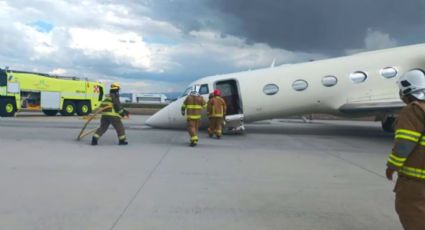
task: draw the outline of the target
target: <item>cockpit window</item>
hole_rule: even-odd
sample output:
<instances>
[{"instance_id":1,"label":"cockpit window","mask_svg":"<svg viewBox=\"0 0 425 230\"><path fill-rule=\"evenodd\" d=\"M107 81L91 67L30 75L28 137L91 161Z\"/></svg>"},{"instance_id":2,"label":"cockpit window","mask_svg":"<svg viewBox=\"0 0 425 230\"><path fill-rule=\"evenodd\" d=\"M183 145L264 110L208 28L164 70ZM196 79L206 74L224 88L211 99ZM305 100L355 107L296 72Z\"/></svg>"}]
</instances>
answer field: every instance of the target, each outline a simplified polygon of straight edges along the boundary
<instances>
[{"instance_id":1,"label":"cockpit window","mask_svg":"<svg viewBox=\"0 0 425 230\"><path fill-rule=\"evenodd\" d=\"M183 97L189 95L192 90L196 90L199 94L204 95L204 94L208 94L209 92L208 84L204 84L202 85L196 85L188 87L184 92L181 97Z\"/></svg>"},{"instance_id":2,"label":"cockpit window","mask_svg":"<svg viewBox=\"0 0 425 230\"><path fill-rule=\"evenodd\" d=\"M190 88L187 88L184 92L182 96L183 97L187 95L191 92L192 88L193 87L188 87Z\"/></svg>"},{"instance_id":3,"label":"cockpit window","mask_svg":"<svg viewBox=\"0 0 425 230\"><path fill-rule=\"evenodd\" d=\"M208 84L205 84L201 85L199 90L199 94L204 95L209 93L209 91Z\"/></svg>"}]
</instances>

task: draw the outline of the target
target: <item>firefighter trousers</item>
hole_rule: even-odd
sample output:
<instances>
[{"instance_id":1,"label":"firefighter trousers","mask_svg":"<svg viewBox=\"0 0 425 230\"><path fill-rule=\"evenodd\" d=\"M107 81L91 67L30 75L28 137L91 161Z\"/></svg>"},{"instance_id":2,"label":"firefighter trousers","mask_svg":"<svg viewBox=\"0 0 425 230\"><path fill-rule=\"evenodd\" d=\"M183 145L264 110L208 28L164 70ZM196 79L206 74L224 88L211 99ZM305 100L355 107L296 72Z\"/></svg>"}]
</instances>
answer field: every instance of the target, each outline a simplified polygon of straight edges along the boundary
<instances>
[{"instance_id":1,"label":"firefighter trousers","mask_svg":"<svg viewBox=\"0 0 425 230\"><path fill-rule=\"evenodd\" d=\"M399 176L394 190L396 194L395 208L401 222L405 230L421 230L425 229L425 181L420 181L415 179L411 179L404 176Z\"/></svg>"},{"instance_id":2,"label":"firefighter trousers","mask_svg":"<svg viewBox=\"0 0 425 230\"><path fill-rule=\"evenodd\" d=\"M190 141L193 142L197 142L199 138L198 137L198 132L200 124L200 119L195 119L197 120L192 119L188 119L187 122L187 129L190 136Z\"/></svg>"},{"instance_id":3,"label":"firefighter trousers","mask_svg":"<svg viewBox=\"0 0 425 230\"><path fill-rule=\"evenodd\" d=\"M122 122L120 117L110 116L106 116L102 115L101 120L101 124L99 128L96 131L94 135L95 138L99 139L108 129L110 124L113 126L116 131L117 135L119 140L124 140L126 139L125 130Z\"/></svg>"},{"instance_id":4,"label":"firefighter trousers","mask_svg":"<svg viewBox=\"0 0 425 230\"><path fill-rule=\"evenodd\" d=\"M211 136L215 134L218 137L220 137L222 134L223 118L221 117L212 117L209 119L209 123L208 134Z\"/></svg>"}]
</instances>

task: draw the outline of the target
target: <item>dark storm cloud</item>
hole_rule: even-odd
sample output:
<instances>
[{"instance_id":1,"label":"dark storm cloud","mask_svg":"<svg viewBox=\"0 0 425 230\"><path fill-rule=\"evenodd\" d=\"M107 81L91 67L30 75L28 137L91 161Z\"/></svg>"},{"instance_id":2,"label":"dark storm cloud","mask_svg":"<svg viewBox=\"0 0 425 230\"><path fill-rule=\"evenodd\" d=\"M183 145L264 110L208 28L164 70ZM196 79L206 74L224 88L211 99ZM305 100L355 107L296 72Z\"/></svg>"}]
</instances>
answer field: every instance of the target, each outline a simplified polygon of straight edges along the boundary
<instances>
[{"instance_id":1,"label":"dark storm cloud","mask_svg":"<svg viewBox=\"0 0 425 230\"><path fill-rule=\"evenodd\" d=\"M240 21L241 26L237 27L230 26L224 29L226 33L242 36L253 42L264 42L273 46L291 50L312 51L339 51L349 48L358 48L364 46L364 39L368 29L376 30L388 34L402 43L425 42L425 37L417 37L415 42L409 33L417 33L425 29L425 0L417 0L402 1L396 0L358 0L354 1L342 0L286 0L282 1L266 0L257 1L251 0L215 0L210 3L214 5L227 15Z\"/></svg>"},{"instance_id":2,"label":"dark storm cloud","mask_svg":"<svg viewBox=\"0 0 425 230\"><path fill-rule=\"evenodd\" d=\"M224 33L246 38L249 43L263 42L271 46L293 51L316 52L322 52L330 54L340 53L347 49L360 48L364 47L364 39L369 29L387 34L396 39L399 45L425 42L425 0L402 1L398 0L282 0L202 0L196 1L180 0L147 1L146 5L153 10L151 16L169 21L185 31L205 29L213 29Z\"/></svg>"},{"instance_id":3,"label":"dark storm cloud","mask_svg":"<svg viewBox=\"0 0 425 230\"><path fill-rule=\"evenodd\" d=\"M222 23L218 20L221 16L219 11L215 11L219 9L212 8L209 4L210 0L146 0L141 2L136 0L127 0L127 5L130 5L132 9L152 18L167 21L186 32L208 28L213 28Z\"/></svg>"}]
</instances>

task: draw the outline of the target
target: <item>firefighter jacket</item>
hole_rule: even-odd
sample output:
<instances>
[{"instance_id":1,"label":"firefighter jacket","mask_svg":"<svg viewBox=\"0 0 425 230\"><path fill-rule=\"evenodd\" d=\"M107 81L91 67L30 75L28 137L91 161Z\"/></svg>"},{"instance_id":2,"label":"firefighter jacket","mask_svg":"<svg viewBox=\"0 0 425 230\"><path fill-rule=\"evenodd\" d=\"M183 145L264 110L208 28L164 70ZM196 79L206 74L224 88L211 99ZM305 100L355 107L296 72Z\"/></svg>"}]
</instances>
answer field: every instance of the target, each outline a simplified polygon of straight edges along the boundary
<instances>
[{"instance_id":1,"label":"firefighter jacket","mask_svg":"<svg viewBox=\"0 0 425 230\"><path fill-rule=\"evenodd\" d=\"M395 142L388 160L387 165L389 167L397 170L399 174L408 177L423 180L425 180L425 138L423 134L425 130L425 102L419 101L414 101L402 109L397 119L395 127Z\"/></svg>"},{"instance_id":2,"label":"firefighter jacket","mask_svg":"<svg viewBox=\"0 0 425 230\"><path fill-rule=\"evenodd\" d=\"M210 117L221 118L223 118L226 113L227 107L225 101L221 98L222 97L216 96L212 98L208 101L207 109L209 118Z\"/></svg>"},{"instance_id":3,"label":"firefighter jacket","mask_svg":"<svg viewBox=\"0 0 425 230\"><path fill-rule=\"evenodd\" d=\"M124 111L119 100L119 95L116 93L112 93L110 94L105 96L105 97L100 106L102 107L100 108L104 108L108 106L111 106L111 108L105 109L102 113L102 115L109 116L117 117L121 117Z\"/></svg>"},{"instance_id":4,"label":"firefighter jacket","mask_svg":"<svg viewBox=\"0 0 425 230\"><path fill-rule=\"evenodd\" d=\"M182 105L182 111L186 110L187 119L190 120L197 120L201 119L201 113L203 108L205 108L206 104L206 103L203 97L202 96L188 95Z\"/></svg>"}]
</instances>

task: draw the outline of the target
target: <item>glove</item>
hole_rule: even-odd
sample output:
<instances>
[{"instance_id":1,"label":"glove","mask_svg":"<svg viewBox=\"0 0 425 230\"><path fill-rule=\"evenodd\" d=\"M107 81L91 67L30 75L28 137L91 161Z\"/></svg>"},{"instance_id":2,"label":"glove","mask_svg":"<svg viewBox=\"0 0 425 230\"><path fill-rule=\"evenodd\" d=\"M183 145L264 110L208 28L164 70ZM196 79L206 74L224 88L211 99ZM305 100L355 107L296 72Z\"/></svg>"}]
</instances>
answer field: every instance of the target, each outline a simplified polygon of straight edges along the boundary
<instances>
[{"instance_id":1,"label":"glove","mask_svg":"<svg viewBox=\"0 0 425 230\"><path fill-rule=\"evenodd\" d=\"M121 117L128 117L129 116L129 112L128 111L124 109L120 114Z\"/></svg>"},{"instance_id":2,"label":"glove","mask_svg":"<svg viewBox=\"0 0 425 230\"><path fill-rule=\"evenodd\" d=\"M393 179L393 175L396 170L390 167L387 167L386 172L386 176L388 180L392 181Z\"/></svg>"}]
</instances>

